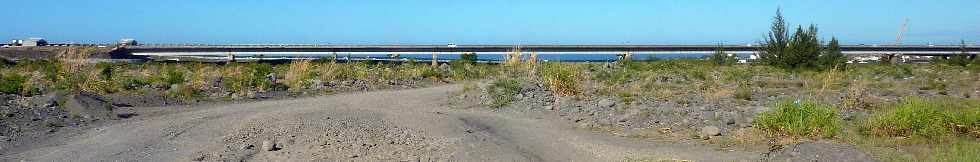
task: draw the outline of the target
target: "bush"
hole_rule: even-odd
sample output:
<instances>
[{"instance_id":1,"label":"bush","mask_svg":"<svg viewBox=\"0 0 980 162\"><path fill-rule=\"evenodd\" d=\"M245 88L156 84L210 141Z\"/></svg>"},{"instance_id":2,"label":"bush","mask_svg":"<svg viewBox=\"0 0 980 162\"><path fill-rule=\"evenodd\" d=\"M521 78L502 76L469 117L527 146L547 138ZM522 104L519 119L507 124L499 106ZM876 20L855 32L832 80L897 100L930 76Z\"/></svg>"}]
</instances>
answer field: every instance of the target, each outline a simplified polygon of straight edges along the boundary
<instances>
[{"instance_id":1,"label":"bush","mask_svg":"<svg viewBox=\"0 0 980 162\"><path fill-rule=\"evenodd\" d=\"M290 63L288 69L285 74L284 81L288 88L288 90L293 91L301 89L309 85L309 81L314 75L310 72L311 66L311 61L295 61Z\"/></svg>"},{"instance_id":2,"label":"bush","mask_svg":"<svg viewBox=\"0 0 980 162\"><path fill-rule=\"evenodd\" d=\"M767 111L760 114L755 118L753 123L756 127L768 132L772 135L781 135L811 137L829 137L834 136L839 129L840 119L836 108L807 101L794 100L784 100L777 103L774 110Z\"/></svg>"},{"instance_id":3,"label":"bush","mask_svg":"<svg viewBox=\"0 0 980 162\"><path fill-rule=\"evenodd\" d=\"M752 91L751 86L745 85L739 85L736 89L734 94L734 98L737 99L741 100L750 101L752 100Z\"/></svg>"},{"instance_id":4,"label":"bush","mask_svg":"<svg viewBox=\"0 0 980 162\"><path fill-rule=\"evenodd\" d=\"M541 66L540 73L541 77L546 81L548 85L550 90L558 96L572 96L577 95L581 93L580 83L581 75L579 70L575 66L571 64L553 63L548 63Z\"/></svg>"},{"instance_id":5,"label":"bush","mask_svg":"<svg viewBox=\"0 0 980 162\"><path fill-rule=\"evenodd\" d=\"M172 67L168 67L166 71L166 77L163 79L167 86L168 86L176 84L181 84L185 82L185 77L184 73Z\"/></svg>"},{"instance_id":6,"label":"bush","mask_svg":"<svg viewBox=\"0 0 980 162\"><path fill-rule=\"evenodd\" d=\"M511 79L499 79L494 81L491 85L487 87L488 94L492 99L488 106L495 108L499 108L505 106L509 104L513 101L514 95L518 94L521 88L520 84L517 80Z\"/></svg>"},{"instance_id":7,"label":"bush","mask_svg":"<svg viewBox=\"0 0 980 162\"><path fill-rule=\"evenodd\" d=\"M724 52L724 48L720 43L717 48L716 46L716 51L711 55L710 55L708 60L716 65L730 65L734 64L738 62L738 58L733 54L731 54Z\"/></svg>"},{"instance_id":8,"label":"bush","mask_svg":"<svg viewBox=\"0 0 980 162\"><path fill-rule=\"evenodd\" d=\"M16 74L6 74L8 75L4 75L0 76L0 92L6 93L9 94L20 94L24 89L24 84L28 79L28 77L22 75Z\"/></svg>"},{"instance_id":9,"label":"bush","mask_svg":"<svg viewBox=\"0 0 980 162\"><path fill-rule=\"evenodd\" d=\"M477 60L478 62L478 56L476 53L468 52L460 55L460 59L456 60L459 63L471 64L476 63Z\"/></svg>"},{"instance_id":10,"label":"bush","mask_svg":"<svg viewBox=\"0 0 980 162\"><path fill-rule=\"evenodd\" d=\"M876 113L865 125L866 132L872 135L885 136L911 137L932 138L949 136L956 132L978 136L980 136L980 104L976 101L953 99L927 99L912 97L897 105L894 109L886 110Z\"/></svg>"}]
</instances>

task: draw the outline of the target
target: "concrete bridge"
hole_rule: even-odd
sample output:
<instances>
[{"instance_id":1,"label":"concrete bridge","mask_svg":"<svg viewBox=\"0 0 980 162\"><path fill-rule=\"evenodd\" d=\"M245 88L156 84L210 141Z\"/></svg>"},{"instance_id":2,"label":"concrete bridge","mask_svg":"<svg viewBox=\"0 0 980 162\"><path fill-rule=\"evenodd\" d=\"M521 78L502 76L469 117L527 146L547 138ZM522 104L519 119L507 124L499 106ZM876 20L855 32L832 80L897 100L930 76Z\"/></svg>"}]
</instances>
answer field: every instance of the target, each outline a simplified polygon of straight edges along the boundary
<instances>
[{"instance_id":1,"label":"concrete bridge","mask_svg":"<svg viewBox=\"0 0 980 162\"><path fill-rule=\"evenodd\" d=\"M287 59L306 58L338 54L343 55L405 55L458 54L471 52L483 55L506 54L518 50L524 53L536 53L540 55L574 55L578 54L593 55L622 55L628 53L635 55L650 54L685 54L700 55L713 53L718 47L717 45L524 45L520 46L510 45L462 45L458 46L436 45L203 45L181 46L148 45L150 46L131 46L119 48L116 52L139 57L186 57L220 59L239 58L253 58L264 57L268 59ZM842 47L843 53L851 55L875 55L879 54L925 56L940 56L961 54L961 46L926 46L922 45L896 46L847 45ZM725 52L737 54L756 54L760 46L742 46L727 45L721 47ZM980 46L967 46L967 50L969 54L975 55L980 54Z\"/></svg>"}]
</instances>

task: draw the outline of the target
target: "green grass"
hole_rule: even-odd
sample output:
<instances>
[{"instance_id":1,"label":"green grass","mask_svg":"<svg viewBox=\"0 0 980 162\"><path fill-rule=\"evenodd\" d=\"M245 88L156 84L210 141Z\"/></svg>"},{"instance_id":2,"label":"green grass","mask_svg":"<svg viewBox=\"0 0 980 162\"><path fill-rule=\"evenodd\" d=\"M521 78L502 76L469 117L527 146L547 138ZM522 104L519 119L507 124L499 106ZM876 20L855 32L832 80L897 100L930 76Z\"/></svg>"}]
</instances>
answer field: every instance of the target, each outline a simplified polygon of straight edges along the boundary
<instances>
[{"instance_id":1,"label":"green grass","mask_svg":"<svg viewBox=\"0 0 980 162\"><path fill-rule=\"evenodd\" d=\"M26 76L17 74L8 74L6 75L0 75L0 92L1 92L9 94L18 94L22 93L24 89L25 89L24 84L28 79Z\"/></svg>"},{"instance_id":2,"label":"green grass","mask_svg":"<svg viewBox=\"0 0 980 162\"><path fill-rule=\"evenodd\" d=\"M980 142L968 140L960 140L946 147L941 148L936 151L927 161L942 162L975 162L980 161Z\"/></svg>"},{"instance_id":3,"label":"green grass","mask_svg":"<svg viewBox=\"0 0 980 162\"><path fill-rule=\"evenodd\" d=\"M839 131L840 125L840 119L836 108L807 101L784 100L775 104L772 110L757 115L753 122L755 126L767 132L771 135L776 135L800 137L832 137Z\"/></svg>"},{"instance_id":4,"label":"green grass","mask_svg":"<svg viewBox=\"0 0 980 162\"><path fill-rule=\"evenodd\" d=\"M580 69L577 65L564 63L545 63L538 69L540 77L546 82L552 92L559 96L574 96L582 93L581 80L582 75Z\"/></svg>"},{"instance_id":5,"label":"green grass","mask_svg":"<svg viewBox=\"0 0 980 162\"><path fill-rule=\"evenodd\" d=\"M956 133L967 135L980 136L980 105L980 101L966 99L936 98L932 99L913 97L908 97L902 103L895 105L893 109L881 110L865 123L865 128L868 134L879 136L930 138L935 138L952 136Z\"/></svg>"},{"instance_id":6,"label":"green grass","mask_svg":"<svg viewBox=\"0 0 980 162\"><path fill-rule=\"evenodd\" d=\"M519 93L521 88L520 84L517 80L511 79L497 79L487 87L488 95L492 98L488 106L492 108L500 108L508 105L514 100L514 96Z\"/></svg>"}]
</instances>

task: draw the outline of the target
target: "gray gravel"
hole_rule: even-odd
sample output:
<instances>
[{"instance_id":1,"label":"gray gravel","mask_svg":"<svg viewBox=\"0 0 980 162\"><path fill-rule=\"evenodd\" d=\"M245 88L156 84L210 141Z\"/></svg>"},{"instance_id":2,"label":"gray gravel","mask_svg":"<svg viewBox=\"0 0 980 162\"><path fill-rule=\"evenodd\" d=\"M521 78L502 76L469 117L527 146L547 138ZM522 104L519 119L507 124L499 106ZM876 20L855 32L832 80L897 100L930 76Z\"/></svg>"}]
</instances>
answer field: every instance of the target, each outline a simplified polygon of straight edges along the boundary
<instances>
[{"instance_id":1,"label":"gray gravel","mask_svg":"<svg viewBox=\"0 0 980 162\"><path fill-rule=\"evenodd\" d=\"M762 153L719 151L709 147L680 143L649 141L610 136L579 129L559 118L523 113L494 112L466 109L454 109L446 105L449 92L458 91L462 86L443 86L430 88L396 91L374 92L273 101L173 108L173 113L159 115L141 116L121 122L84 130L75 135L52 139L47 143L1 155L0 160L15 161L278 161L620 161L630 157L653 157L659 159L682 159L700 161L732 161L760 159Z\"/></svg>"}]
</instances>

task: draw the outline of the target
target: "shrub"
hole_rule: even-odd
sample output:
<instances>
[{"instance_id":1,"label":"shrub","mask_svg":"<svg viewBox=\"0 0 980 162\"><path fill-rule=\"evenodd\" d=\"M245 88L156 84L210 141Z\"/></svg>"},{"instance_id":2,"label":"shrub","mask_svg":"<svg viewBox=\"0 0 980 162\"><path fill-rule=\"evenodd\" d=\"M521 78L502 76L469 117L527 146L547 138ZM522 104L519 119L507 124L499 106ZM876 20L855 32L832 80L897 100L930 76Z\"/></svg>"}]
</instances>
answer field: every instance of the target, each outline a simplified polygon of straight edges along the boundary
<instances>
[{"instance_id":1,"label":"shrub","mask_svg":"<svg viewBox=\"0 0 980 162\"><path fill-rule=\"evenodd\" d=\"M894 109L886 110L876 113L865 125L866 132L872 135L883 136L918 137L930 138L949 136L956 132L980 137L980 102L974 100L954 99L950 98L940 99L927 99L912 97L895 106Z\"/></svg>"},{"instance_id":2,"label":"shrub","mask_svg":"<svg viewBox=\"0 0 980 162\"><path fill-rule=\"evenodd\" d=\"M176 84L180 84L184 83L186 78L185 77L184 73L171 66L167 66L165 74L166 73L165 77L163 81L167 86Z\"/></svg>"},{"instance_id":3,"label":"shrub","mask_svg":"<svg viewBox=\"0 0 980 162\"><path fill-rule=\"evenodd\" d=\"M492 73L488 65L480 64L452 64L450 70L451 68L451 74L453 79L457 80L480 79L484 78Z\"/></svg>"},{"instance_id":4,"label":"shrub","mask_svg":"<svg viewBox=\"0 0 980 162\"><path fill-rule=\"evenodd\" d=\"M541 66L540 73L541 77L546 81L549 88L552 92L559 96L573 96L581 93L580 82L581 75L579 69L570 64L554 63L548 63Z\"/></svg>"},{"instance_id":5,"label":"shrub","mask_svg":"<svg viewBox=\"0 0 980 162\"><path fill-rule=\"evenodd\" d=\"M478 56L476 53L468 52L460 55L460 59L456 60L458 63L471 64L476 63L474 62L478 61Z\"/></svg>"},{"instance_id":6,"label":"shrub","mask_svg":"<svg viewBox=\"0 0 980 162\"><path fill-rule=\"evenodd\" d=\"M288 69L285 74L284 81L287 86L291 91L301 89L306 86L307 82L312 76L310 71L311 65L310 61L297 61L289 64Z\"/></svg>"},{"instance_id":7,"label":"shrub","mask_svg":"<svg viewBox=\"0 0 980 162\"><path fill-rule=\"evenodd\" d=\"M710 55L708 60L713 63L717 65L729 65L734 64L738 62L738 58L733 54L731 54L724 52L724 46L720 44L716 47L716 51L711 55Z\"/></svg>"},{"instance_id":8,"label":"shrub","mask_svg":"<svg viewBox=\"0 0 980 162\"><path fill-rule=\"evenodd\" d=\"M745 85L739 85L736 89L734 94L734 98L737 99L741 100L750 101L752 100L752 91L751 86Z\"/></svg>"},{"instance_id":9,"label":"shrub","mask_svg":"<svg viewBox=\"0 0 980 162\"><path fill-rule=\"evenodd\" d=\"M419 70L420 76L424 78L428 78L436 80L439 80L446 77L443 72L439 69L434 67L428 66L416 66L416 69Z\"/></svg>"},{"instance_id":10,"label":"shrub","mask_svg":"<svg viewBox=\"0 0 980 162\"><path fill-rule=\"evenodd\" d=\"M24 83L27 81L28 77L22 75L16 74L8 74L0 76L0 92L6 93L9 94L20 94L24 89Z\"/></svg>"},{"instance_id":11,"label":"shrub","mask_svg":"<svg viewBox=\"0 0 980 162\"><path fill-rule=\"evenodd\" d=\"M514 95L518 94L520 90L520 84L517 80L511 79L499 79L494 81L491 85L487 87L488 94L492 99L488 106L495 108L499 108L505 106L509 104L513 101Z\"/></svg>"},{"instance_id":12,"label":"shrub","mask_svg":"<svg viewBox=\"0 0 980 162\"><path fill-rule=\"evenodd\" d=\"M837 109L829 106L806 101L783 100L775 104L775 109L759 114L754 120L754 125L759 128L773 135L781 135L811 137L829 137L834 136L839 129L840 119L837 115Z\"/></svg>"}]
</instances>

